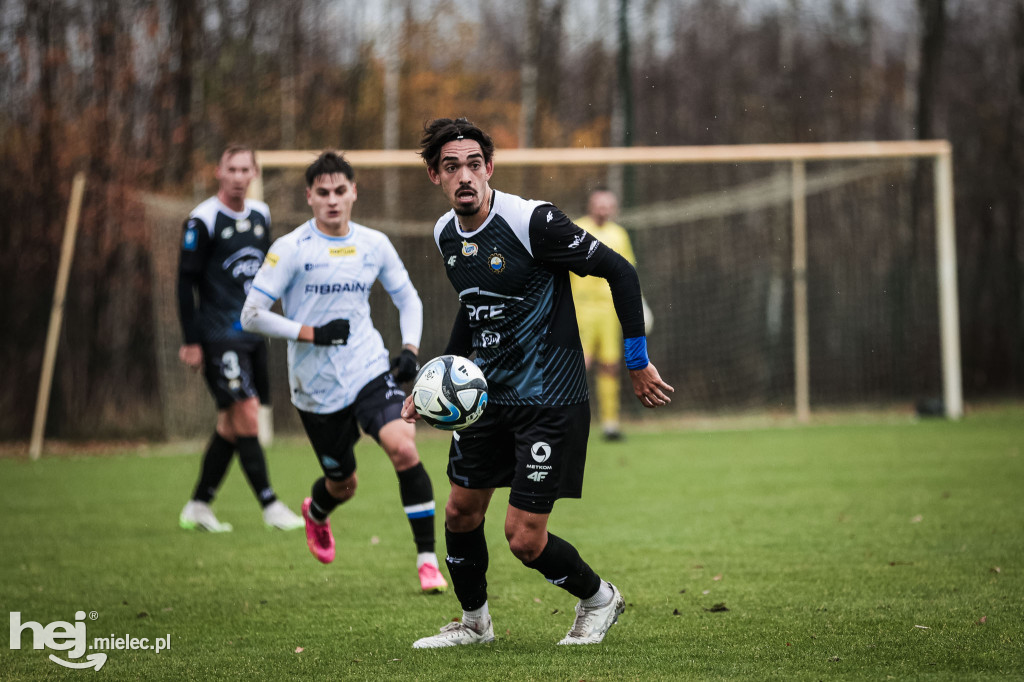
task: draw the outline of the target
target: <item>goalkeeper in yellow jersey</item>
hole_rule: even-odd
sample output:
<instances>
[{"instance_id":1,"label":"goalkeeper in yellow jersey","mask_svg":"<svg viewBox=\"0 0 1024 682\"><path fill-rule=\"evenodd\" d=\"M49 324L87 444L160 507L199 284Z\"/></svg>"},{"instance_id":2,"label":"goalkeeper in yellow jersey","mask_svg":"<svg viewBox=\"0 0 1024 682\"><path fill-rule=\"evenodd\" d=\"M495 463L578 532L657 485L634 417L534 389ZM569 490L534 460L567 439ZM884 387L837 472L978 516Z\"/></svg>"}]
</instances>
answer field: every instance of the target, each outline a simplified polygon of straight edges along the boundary
<instances>
[{"instance_id":1,"label":"goalkeeper in yellow jersey","mask_svg":"<svg viewBox=\"0 0 1024 682\"><path fill-rule=\"evenodd\" d=\"M623 355L623 342L620 324L614 308L608 282L598 277L580 277L571 272L570 278L587 370L597 363L597 391L600 420L605 440L613 441L622 440L619 420L620 365ZM575 221L578 226L635 265L636 260L626 229L613 221L618 209L616 195L606 188L600 187L591 192L588 199L587 215Z\"/></svg>"}]
</instances>

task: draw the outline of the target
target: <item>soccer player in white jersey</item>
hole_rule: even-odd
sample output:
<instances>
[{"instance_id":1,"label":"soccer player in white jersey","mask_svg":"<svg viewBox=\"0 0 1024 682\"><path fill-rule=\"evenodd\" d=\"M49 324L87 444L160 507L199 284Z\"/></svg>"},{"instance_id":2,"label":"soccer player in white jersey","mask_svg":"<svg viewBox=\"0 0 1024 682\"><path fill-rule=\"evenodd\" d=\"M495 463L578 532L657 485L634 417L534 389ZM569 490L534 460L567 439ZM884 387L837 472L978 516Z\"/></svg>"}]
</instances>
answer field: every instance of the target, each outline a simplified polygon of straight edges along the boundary
<instances>
[{"instance_id":1,"label":"soccer player in white jersey","mask_svg":"<svg viewBox=\"0 0 1024 682\"><path fill-rule=\"evenodd\" d=\"M226 474L234 453L237 449L241 466L262 508L266 525L286 530L301 528L304 521L277 498L269 480L264 452L258 440L258 415L260 402L270 402L266 343L262 338L238 329L239 315L255 273L261 265L270 242L270 216L267 204L246 198L247 189L258 172L252 149L234 144L223 151L216 170L218 193L199 204L185 221L180 255L178 286L179 311L184 340L179 350L180 361L198 372L201 368L218 410L216 428L204 454L197 484L179 517L180 527L215 532L231 531L232 525L218 520L210 506Z\"/></svg>"},{"instance_id":2,"label":"soccer player in white jersey","mask_svg":"<svg viewBox=\"0 0 1024 682\"><path fill-rule=\"evenodd\" d=\"M397 472L401 501L411 527L417 550L417 570L423 592L443 592L447 586L435 556L434 503L431 481L420 460L414 440L415 427L400 417L405 394L398 384L414 379L423 323L422 304L404 266L387 235L350 220L357 193L353 169L341 154L327 151L306 169L306 197L315 217L274 242L246 300L241 318L244 329L288 341L288 365L292 399L323 471L303 505L308 547L318 560L329 564L335 557L335 543L327 516L338 506L352 498L357 488L355 446L361 428L381 445ZM373 325L368 297L378 279L398 309L403 348L391 361L380 334ZM283 316L269 309L280 298Z\"/></svg>"},{"instance_id":3,"label":"soccer player in white jersey","mask_svg":"<svg viewBox=\"0 0 1024 682\"><path fill-rule=\"evenodd\" d=\"M472 352L488 381L489 406L477 422L454 434L450 448L448 474L452 486L445 512L447 563L452 584L463 611L461 620L448 623L439 633L416 641L413 648L434 648L490 642L495 638L487 598L488 553L483 520L496 487L510 487L503 529L514 557L578 599L575 622L559 645L599 644L626 606L617 587L597 575L572 544L548 531L549 516L557 499L581 497L590 417L585 366L568 273L606 278L623 332L626 360L635 393L646 408L668 405L672 391L648 359L639 278L630 262L577 226L551 203L528 200L490 188L494 146L489 136L467 120L442 118L426 124L420 150L432 183L439 185L452 208L435 224L434 235L448 277L461 301L446 352L467 356ZM412 422L418 417L409 398L403 408L403 417Z\"/></svg>"}]
</instances>

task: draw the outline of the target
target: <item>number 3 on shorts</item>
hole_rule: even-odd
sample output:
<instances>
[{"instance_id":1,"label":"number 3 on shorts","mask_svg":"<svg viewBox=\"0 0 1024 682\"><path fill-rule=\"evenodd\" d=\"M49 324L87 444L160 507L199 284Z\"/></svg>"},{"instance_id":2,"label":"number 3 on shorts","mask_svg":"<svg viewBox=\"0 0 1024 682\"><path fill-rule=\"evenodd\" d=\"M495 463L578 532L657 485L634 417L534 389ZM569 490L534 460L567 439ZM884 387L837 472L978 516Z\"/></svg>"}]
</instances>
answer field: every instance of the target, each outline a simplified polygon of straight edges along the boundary
<instances>
[{"instance_id":1,"label":"number 3 on shorts","mask_svg":"<svg viewBox=\"0 0 1024 682\"><path fill-rule=\"evenodd\" d=\"M235 351L226 351L222 356L222 372L224 377L229 380L236 379L240 376L241 372L238 355Z\"/></svg>"}]
</instances>

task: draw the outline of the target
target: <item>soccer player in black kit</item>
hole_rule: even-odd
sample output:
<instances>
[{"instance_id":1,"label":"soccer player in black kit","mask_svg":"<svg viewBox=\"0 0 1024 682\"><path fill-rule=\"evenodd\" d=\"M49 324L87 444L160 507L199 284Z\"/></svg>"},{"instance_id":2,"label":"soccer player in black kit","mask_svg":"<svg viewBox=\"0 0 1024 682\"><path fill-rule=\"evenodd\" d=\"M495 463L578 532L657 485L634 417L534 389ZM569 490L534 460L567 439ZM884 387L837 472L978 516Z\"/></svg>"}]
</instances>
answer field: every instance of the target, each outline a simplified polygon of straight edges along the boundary
<instances>
[{"instance_id":1,"label":"soccer player in black kit","mask_svg":"<svg viewBox=\"0 0 1024 682\"><path fill-rule=\"evenodd\" d=\"M277 498L270 484L264 453L258 439L258 415L260 402L270 402L266 342L260 337L242 330L238 318L253 278L262 264L271 241L269 209L265 203L246 198L246 191L258 172L253 151L246 146L229 146L221 155L216 171L219 192L196 207L184 224L179 266L178 289L179 310L184 340L179 350L179 360L194 370L202 369L218 410L216 428L204 455L200 475L191 498L178 516L181 528L220 532L231 531L231 524L219 522L210 506L237 449L242 468L262 508L264 522L269 526L286 530L304 527L304 521Z\"/></svg>"},{"instance_id":2,"label":"soccer player in black kit","mask_svg":"<svg viewBox=\"0 0 1024 682\"><path fill-rule=\"evenodd\" d=\"M568 273L606 278L623 331L625 358L636 396L648 409L666 405L673 390L648 360L639 279L631 263L575 225L552 203L527 200L489 188L495 147L487 134L467 120L440 118L426 124L420 150L432 182L439 185L453 208L435 224L434 235L448 276L461 301L446 353L472 355L488 380L489 406L478 421L452 436L448 468L451 490L445 513L447 563L454 590L463 610L462 619L445 625L438 634L415 641L414 648L433 648L489 642L494 639L486 588L488 557L483 520L495 487L511 487L504 528L512 555L579 599L573 626L559 644L598 644L626 606L616 586L598 576L569 542L547 531L548 519L556 499L581 497L590 417L585 368ZM403 407L403 417L412 422L417 418L410 396Z\"/></svg>"}]
</instances>

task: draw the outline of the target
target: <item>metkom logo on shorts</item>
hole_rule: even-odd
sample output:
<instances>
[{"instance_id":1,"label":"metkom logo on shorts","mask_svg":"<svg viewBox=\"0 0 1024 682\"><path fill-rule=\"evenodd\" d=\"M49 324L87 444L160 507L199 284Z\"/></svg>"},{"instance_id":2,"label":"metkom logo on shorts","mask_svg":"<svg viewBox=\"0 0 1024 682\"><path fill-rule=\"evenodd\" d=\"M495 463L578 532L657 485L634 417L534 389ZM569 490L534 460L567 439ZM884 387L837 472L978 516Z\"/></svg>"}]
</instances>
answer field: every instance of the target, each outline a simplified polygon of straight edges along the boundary
<instances>
[{"instance_id":1,"label":"metkom logo on shorts","mask_svg":"<svg viewBox=\"0 0 1024 682\"><path fill-rule=\"evenodd\" d=\"M21 612L10 612L9 646L12 651L24 648L55 651L48 656L51 661L66 668L100 670L108 660L106 651L149 650L159 654L171 648L171 634L153 638L131 636L126 634L114 633L89 639L86 630L86 619L96 621L99 617L97 612L76 611L73 622L57 621L46 624L26 619Z\"/></svg>"},{"instance_id":2,"label":"metkom logo on shorts","mask_svg":"<svg viewBox=\"0 0 1024 682\"><path fill-rule=\"evenodd\" d=\"M543 463L549 459L551 455L551 446L545 442L535 442L531 449L531 453L534 460L539 463Z\"/></svg>"},{"instance_id":3,"label":"metkom logo on shorts","mask_svg":"<svg viewBox=\"0 0 1024 682\"><path fill-rule=\"evenodd\" d=\"M538 484L544 481L552 469L552 466L544 464L551 456L551 447L547 442L539 441L533 444L531 448L531 455L535 463L527 463L526 468L532 472L527 475L527 479L531 480Z\"/></svg>"}]
</instances>

